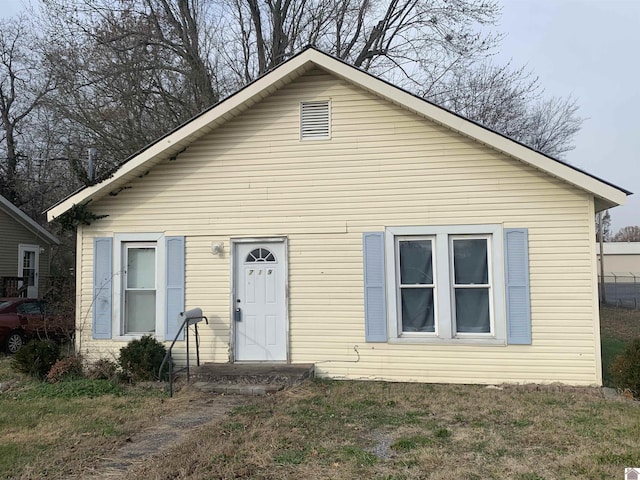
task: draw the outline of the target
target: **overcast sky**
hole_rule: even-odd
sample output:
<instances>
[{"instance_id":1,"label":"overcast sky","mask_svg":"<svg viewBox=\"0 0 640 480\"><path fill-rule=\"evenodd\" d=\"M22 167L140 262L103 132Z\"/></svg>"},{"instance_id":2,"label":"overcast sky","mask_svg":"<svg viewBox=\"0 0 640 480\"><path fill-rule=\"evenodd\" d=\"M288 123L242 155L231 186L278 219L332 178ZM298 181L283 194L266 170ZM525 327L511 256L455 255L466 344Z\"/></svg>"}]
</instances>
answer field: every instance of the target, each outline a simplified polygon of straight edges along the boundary
<instances>
[{"instance_id":1,"label":"overcast sky","mask_svg":"<svg viewBox=\"0 0 640 480\"><path fill-rule=\"evenodd\" d=\"M506 35L496 60L501 63L511 60L515 66L526 64L537 74L548 95L565 97L571 94L578 99L580 116L587 119L576 139L576 149L566 155L566 160L575 166L619 186L636 193L629 197L626 205L611 210L613 232L626 225L640 225L640 0L503 0L503 15L498 29ZM19 13L23 2L19 0L0 0L0 16L7 16Z\"/></svg>"},{"instance_id":2,"label":"overcast sky","mask_svg":"<svg viewBox=\"0 0 640 480\"><path fill-rule=\"evenodd\" d=\"M566 154L566 160L577 167L635 193L629 197L626 205L611 210L613 232L626 225L640 225L640 0L511 0L503 2L503 13L499 29L506 34L499 57L503 61L512 58L515 64L526 64L534 70L549 94L556 96L575 95L580 106L580 116L587 119L576 138L576 149Z\"/></svg>"}]
</instances>

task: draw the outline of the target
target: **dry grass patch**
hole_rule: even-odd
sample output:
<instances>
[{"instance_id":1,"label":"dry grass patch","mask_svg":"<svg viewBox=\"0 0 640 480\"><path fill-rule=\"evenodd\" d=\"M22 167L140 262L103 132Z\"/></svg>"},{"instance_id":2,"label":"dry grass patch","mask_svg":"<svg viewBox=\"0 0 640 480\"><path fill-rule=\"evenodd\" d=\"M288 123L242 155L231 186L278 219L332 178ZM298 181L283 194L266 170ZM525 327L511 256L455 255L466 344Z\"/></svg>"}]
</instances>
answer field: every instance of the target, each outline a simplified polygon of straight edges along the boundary
<instances>
[{"instance_id":1,"label":"dry grass patch","mask_svg":"<svg viewBox=\"0 0 640 480\"><path fill-rule=\"evenodd\" d=\"M627 342L635 338L640 338L640 310L636 310L600 305L600 322L602 335L608 337Z\"/></svg>"},{"instance_id":2,"label":"dry grass patch","mask_svg":"<svg viewBox=\"0 0 640 480\"><path fill-rule=\"evenodd\" d=\"M608 386L614 386L612 380L610 372L610 366L614 361L616 356L622 353L629 342L635 338L640 338L640 310L636 310L600 305L601 346L604 385Z\"/></svg>"},{"instance_id":3,"label":"dry grass patch","mask_svg":"<svg viewBox=\"0 0 640 480\"><path fill-rule=\"evenodd\" d=\"M158 417L176 407L166 400L166 395L156 389L146 389L118 386L104 380L81 380L49 384L39 382L15 373L10 366L10 359L3 357L0 361L0 382L2 386L0 396L0 478L30 479L34 478L64 478L80 471L106 453L113 451L135 432L157 421Z\"/></svg>"},{"instance_id":4,"label":"dry grass patch","mask_svg":"<svg viewBox=\"0 0 640 480\"><path fill-rule=\"evenodd\" d=\"M317 381L298 389L255 400L234 410L226 421L205 427L184 444L146 468L131 473L131 478L228 478L283 479L316 478L350 479L355 478L390 479L508 478L524 480L566 478L615 478L622 474L624 466L640 465L640 406L633 402L604 400L597 389L550 387L505 387L500 390L479 386Z\"/></svg>"},{"instance_id":5,"label":"dry grass patch","mask_svg":"<svg viewBox=\"0 0 640 480\"><path fill-rule=\"evenodd\" d=\"M620 478L625 466L640 466L640 402L605 400L597 389L550 386L504 386L494 390L483 386L317 381L275 395L250 400L219 423L198 428L186 442L130 471L128 478L161 479L178 478L329 479L365 478L393 480L410 479L488 478L526 480L573 478ZM0 478L81 478L84 472L99 471L100 460L116 453L128 438L171 412L188 411L191 399L185 390L171 400L155 389L124 388L105 381L83 380L50 385L36 382L11 371L8 360L0 358ZM640 312L602 307L603 354L606 341L623 343L631 336L640 336Z\"/></svg>"}]
</instances>

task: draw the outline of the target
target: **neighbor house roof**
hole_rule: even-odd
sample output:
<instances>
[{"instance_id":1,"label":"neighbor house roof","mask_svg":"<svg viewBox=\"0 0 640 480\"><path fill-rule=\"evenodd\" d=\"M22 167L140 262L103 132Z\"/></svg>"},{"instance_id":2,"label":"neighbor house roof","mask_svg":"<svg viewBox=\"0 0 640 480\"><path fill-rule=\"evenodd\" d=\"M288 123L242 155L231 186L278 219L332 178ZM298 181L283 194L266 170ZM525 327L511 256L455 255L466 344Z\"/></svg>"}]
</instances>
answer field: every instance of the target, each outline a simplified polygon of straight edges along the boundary
<instances>
[{"instance_id":1,"label":"neighbor house roof","mask_svg":"<svg viewBox=\"0 0 640 480\"><path fill-rule=\"evenodd\" d=\"M594 195L596 199L596 209L601 210L625 203L627 195L632 193L558 160L545 155L494 131L440 107L312 47L309 47L214 106L200 114L135 154L122 164L110 178L76 192L52 207L47 212L49 222L74 206L99 198L129 183L133 178L142 175L159 162L176 156L195 141L246 110L311 69L318 68L417 114L478 141L551 175L567 182Z\"/></svg>"},{"instance_id":2,"label":"neighbor house roof","mask_svg":"<svg viewBox=\"0 0 640 480\"><path fill-rule=\"evenodd\" d=\"M37 223L25 213L0 194L0 210L4 212L35 235L41 238L50 244L60 245L60 241L53 235Z\"/></svg>"}]
</instances>

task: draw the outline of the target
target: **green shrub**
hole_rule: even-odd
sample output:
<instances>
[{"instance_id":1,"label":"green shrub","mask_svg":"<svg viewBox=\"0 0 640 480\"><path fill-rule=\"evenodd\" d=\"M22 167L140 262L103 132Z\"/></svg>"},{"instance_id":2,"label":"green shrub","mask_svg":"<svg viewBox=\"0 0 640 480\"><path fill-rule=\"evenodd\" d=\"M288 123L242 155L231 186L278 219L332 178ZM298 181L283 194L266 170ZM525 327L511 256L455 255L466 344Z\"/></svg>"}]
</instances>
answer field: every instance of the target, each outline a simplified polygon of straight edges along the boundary
<instances>
[{"instance_id":1,"label":"green shrub","mask_svg":"<svg viewBox=\"0 0 640 480\"><path fill-rule=\"evenodd\" d=\"M119 363L123 372L130 380L135 381L155 380L158 379L158 371L167 350L164 345L151 336L143 336L141 339L132 341L120 350Z\"/></svg>"},{"instance_id":2,"label":"green shrub","mask_svg":"<svg viewBox=\"0 0 640 480\"><path fill-rule=\"evenodd\" d=\"M81 356L70 356L58 360L51 368L47 375L47 381L50 383L57 383L66 380L82 378L83 374L83 366Z\"/></svg>"},{"instance_id":3,"label":"green shrub","mask_svg":"<svg viewBox=\"0 0 640 480\"><path fill-rule=\"evenodd\" d=\"M12 360L12 366L17 370L21 372L40 379L44 379L52 367L60 357L60 346L56 342L49 340L32 340L15 354Z\"/></svg>"},{"instance_id":4,"label":"green shrub","mask_svg":"<svg viewBox=\"0 0 640 480\"><path fill-rule=\"evenodd\" d=\"M618 389L627 390L636 398L640 398L640 339L633 339L626 347L623 353L617 356L611 366L610 371L613 383Z\"/></svg>"},{"instance_id":5,"label":"green shrub","mask_svg":"<svg viewBox=\"0 0 640 480\"><path fill-rule=\"evenodd\" d=\"M116 362L106 358L101 358L89 366L87 374L87 378L98 380L116 380L118 377L118 365Z\"/></svg>"}]
</instances>

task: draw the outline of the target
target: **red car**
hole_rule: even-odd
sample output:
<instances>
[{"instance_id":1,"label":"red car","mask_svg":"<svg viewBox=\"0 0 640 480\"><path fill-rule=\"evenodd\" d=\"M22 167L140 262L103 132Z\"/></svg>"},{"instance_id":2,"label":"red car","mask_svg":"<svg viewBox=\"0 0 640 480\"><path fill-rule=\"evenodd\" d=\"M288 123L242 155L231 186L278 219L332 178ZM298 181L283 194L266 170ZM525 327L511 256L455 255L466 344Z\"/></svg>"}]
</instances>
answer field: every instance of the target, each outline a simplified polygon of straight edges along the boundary
<instances>
[{"instance_id":1,"label":"red car","mask_svg":"<svg viewBox=\"0 0 640 480\"><path fill-rule=\"evenodd\" d=\"M0 298L0 344L6 352L12 354L18 351L29 338L47 338L57 340L68 339L72 337L74 330L74 322L72 316L58 315L52 313L44 301L31 298Z\"/></svg>"}]
</instances>

